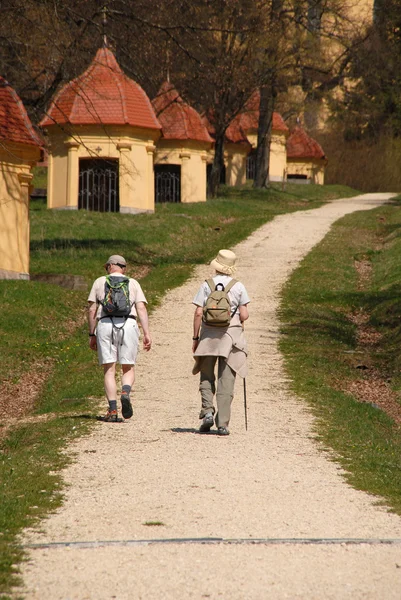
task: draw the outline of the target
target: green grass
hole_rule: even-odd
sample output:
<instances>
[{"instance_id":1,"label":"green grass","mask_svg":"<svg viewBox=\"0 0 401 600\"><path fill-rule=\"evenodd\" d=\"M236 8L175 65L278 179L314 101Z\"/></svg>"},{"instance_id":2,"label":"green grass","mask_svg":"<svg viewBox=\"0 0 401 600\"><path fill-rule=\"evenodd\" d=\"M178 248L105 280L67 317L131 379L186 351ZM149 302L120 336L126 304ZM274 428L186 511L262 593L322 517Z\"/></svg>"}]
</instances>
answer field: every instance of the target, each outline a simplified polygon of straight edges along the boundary
<instances>
[{"instance_id":1,"label":"green grass","mask_svg":"<svg viewBox=\"0 0 401 600\"><path fill-rule=\"evenodd\" d=\"M87 429L87 422L82 419L54 419L44 423L32 423L21 425L10 433L1 447L0 460L1 504L0 515L0 593L9 591L12 584L18 582L18 564L24 556L22 550L15 539L22 527L29 527L60 505L62 497L61 493L62 483L59 470L67 464L67 459L60 451L60 447L73 436L82 435Z\"/></svg>"},{"instance_id":2,"label":"green grass","mask_svg":"<svg viewBox=\"0 0 401 600\"><path fill-rule=\"evenodd\" d=\"M47 189L47 167L34 167L33 170L33 177L32 184L34 188L45 189Z\"/></svg>"},{"instance_id":3,"label":"green grass","mask_svg":"<svg viewBox=\"0 0 401 600\"><path fill-rule=\"evenodd\" d=\"M103 273L102 266L109 255L121 252L129 262L129 274L139 279L150 303L150 310L159 303L166 290L180 285L189 277L195 265L210 261L220 248L232 246L245 238L260 225L283 213L318 207L322 202L338 197L352 195L357 192L338 186L299 186L292 183L283 191L278 184L267 191L223 188L220 199L198 204L160 205L153 215L139 215L101 214L82 211L48 211L41 199L31 202L31 275L64 274L80 276L88 289L77 291L38 281L0 281L0 294L7 309L0 312L0 342L3 354L2 384L8 390L22 384L22 391L35 383L34 376L38 375L38 394L31 413L36 419L13 429L0 445L0 483L2 494L0 509L0 594L9 592L18 579L18 563L23 555L15 537L21 529L36 522L61 502L62 486L59 469L67 463L61 451L71 437L85 433L91 424L99 405L94 399L103 397L103 381L95 354L88 349L86 314L87 296L91 282ZM47 422L38 421L37 416L47 416Z\"/></svg>"},{"instance_id":4,"label":"green grass","mask_svg":"<svg viewBox=\"0 0 401 600\"><path fill-rule=\"evenodd\" d=\"M336 223L327 237L305 258L284 289L280 315L284 324L281 346L294 390L308 401L317 418L316 431L324 446L334 450L334 454L346 471L348 480L357 488L382 496L391 508L401 515L401 430L388 415L371 403L361 403L347 391L349 382L369 379L369 373L356 368L360 362L378 370L385 381L389 382L399 400L401 396L400 362L401 264L401 212L398 204L350 215ZM374 347L357 346L356 327L347 317L354 310L361 310L370 315L370 323L383 335L379 345ZM372 279L363 289L359 289L354 259L370 260L372 268Z\"/></svg>"}]
</instances>

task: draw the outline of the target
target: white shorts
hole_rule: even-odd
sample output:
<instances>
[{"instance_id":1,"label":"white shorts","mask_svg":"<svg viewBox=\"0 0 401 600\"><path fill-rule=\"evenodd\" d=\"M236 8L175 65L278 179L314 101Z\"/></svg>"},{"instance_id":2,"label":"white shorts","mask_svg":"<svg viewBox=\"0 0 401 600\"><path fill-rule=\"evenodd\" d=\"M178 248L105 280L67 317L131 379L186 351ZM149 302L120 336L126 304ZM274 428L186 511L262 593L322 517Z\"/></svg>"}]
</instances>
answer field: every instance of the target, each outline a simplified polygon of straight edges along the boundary
<instances>
[{"instance_id":1,"label":"white shorts","mask_svg":"<svg viewBox=\"0 0 401 600\"><path fill-rule=\"evenodd\" d=\"M135 364L139 346L139 329L136 320L130 318L126 319L123 317L113 317L113 319L107 318L99 320L96 331L99 365L119 362L121 364Z\"/></svg>"}]
</instances>

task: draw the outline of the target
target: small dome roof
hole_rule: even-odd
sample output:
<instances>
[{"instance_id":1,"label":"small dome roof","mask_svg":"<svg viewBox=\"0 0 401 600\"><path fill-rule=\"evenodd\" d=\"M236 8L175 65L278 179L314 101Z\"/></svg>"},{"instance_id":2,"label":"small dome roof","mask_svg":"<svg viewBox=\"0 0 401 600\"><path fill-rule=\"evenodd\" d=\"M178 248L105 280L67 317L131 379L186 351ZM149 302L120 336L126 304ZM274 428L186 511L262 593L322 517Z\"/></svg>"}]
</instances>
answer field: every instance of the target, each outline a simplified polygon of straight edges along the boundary
<instances>
[{"instance_id":1,"label":"small dome roof","mask_svg":"<svg viewBox=\"0 0 401 600\"><path fill-rule=\"evenodd\" d=\"M242 143L248 145L250 145L245 134L239 126L238 120L234 119L227 128L225 134L225 141L231 143ZM215 136L215 128L209 119L208 115L204 113L201 118L203 123L204 124L213 140L214 142ZM213 111L209 111L209 115L213 115Z\"/></svg>"},{"instance_id":2,"label":"small dome roof","mask_svg":"<svg viewBox=\"0 0 401 600\"><path fill-rule=\"evenodd\" d=\"M183 101L177 90L170 82L166 81L162 85L152 103L162 127L162 134L165 139L188 140L193 140L211 143L213 142L198 112Z\"/></svg>"},{"instance_id":3,"label":"small dome roof","mask_svg":"<svg viewBox=\"0 0 401 600\"><path fill-rule=\"evenodd\" d=\"M260 94L260 90L256 90L249 99L246 104L243 111L235 118L238 119L239 125L244 132L258 129ZM282 117L278 112L273 112L272 130L286 133L290 132Z\"/></svg>"},{"instance_id":4,"label":"small dome roof","mask_svg":"<svg viewBox=\"0 0 401 600\"><path fill-rule=\"evenodd\" d=\"M12 142L36 146L40 146L44 143L34 129L23 104L16 92L4 78L0 76L0 139Z\"/></svg>"},{"instance_id":5,"label":"small dome roof","mask_svg":"<svg viewBox=\"0 0 401 600\"><path fill-rule=\"evenodd\" d=\"M87 125L101 124L106 125L128 125L151 129L160 129L161 127L156 117L149 99L143 89L134 81L126 76L119 65L110 49L103 47L98 50L94 59L86 71L80 76L67 84L58 92L51 105L47 114L40 123L43 128L58 124Z\"/></svg>"},{"instance_id":6,"label":"small dome roof","mask_svg":"<svg viewBox=\"0 0 401 600\"><path fill-rule=\"evenodd\" d=\"M303 128L299 126L296 126L291 133L287 141L287 158L293 158L305 159L303 158L326 159L325 154L322 148L318 142L309 136Z\"/></svg>"}]
</instances>

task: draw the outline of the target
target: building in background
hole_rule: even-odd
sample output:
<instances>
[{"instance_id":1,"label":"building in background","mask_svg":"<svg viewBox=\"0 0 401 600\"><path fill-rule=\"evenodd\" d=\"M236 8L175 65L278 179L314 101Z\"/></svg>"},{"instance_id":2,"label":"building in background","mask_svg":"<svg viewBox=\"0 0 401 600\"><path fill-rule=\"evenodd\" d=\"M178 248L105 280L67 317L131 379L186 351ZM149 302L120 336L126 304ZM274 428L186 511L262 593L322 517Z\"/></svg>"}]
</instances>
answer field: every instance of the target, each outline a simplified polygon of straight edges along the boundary
<instances>
[{"instance_id":1,"label":"building in background","mask_svg":"<svg viewBox=\"0 0 401 600\"><path fill-rule=\"evenodd\" d=\"M269 167L269 177L270 181L284 181L286 176L286 142L289 134L289 130L282 117L278 112L273 112L271 132ZM252 148L247 159L247 179L254 179L255 171L255 159L257 143L259 114L260 93L257 89L247 103L244 110L236 117L235 121L240 130L243 131Z\"/></svg>"},{"instance_id":2,"label":"building in background","mask_svg":"<svg viewBox=\"0 0 401 600\"><path fill-rule=\"evenodd\" d=\"M162 128L162 136L158 141L156 146L154 166L155 180L155 202L201 202L206 201L207 153L212 147L213 141L198 112L183 101L180 95L171 83L167 81L162 84L152 103Z\"/></svg>"},{"instance_id":3,"label":"building in background","mask_svg":"<svg viewBox=\"0 0 401 600\"><path fill-rule=\"evenodd\" d=\"M0 234L0 279L29 279L29 246L30 240L29 217L29 203L32 174L32 167L40 160L43 141L35 131L20 98L15 91L6 80L0 77Z\"/></svg>"},{"instance_id":4,"label":"building in background","mask_svg":"<svg viewBox=\"0 0 401 600\"><path fill-rule=\"evenodd\" d=\"M324 185L324 173L327 163L327 159L322 148L317 141L310 137L302 127L296 126L291 132L287 141L287 180L300 183L310 183Z\"/></svg>"},{"instance_id":5,"label":"building in background","mask_svg":"<svg viewBox=\"0 0 401 600\"><path fill-rule=\"evenodd\" d=\"M129 213L150 212L154 211L154 191L153 158L161 128L149 99L143 89L123 72L110 49L105 46L100 48L91 64L83 74L63 87L56 95L47 114L40 123L47 133L48 141L48 207L54 209L83 209L99 211Z\"/></svg>"}]
</instances>

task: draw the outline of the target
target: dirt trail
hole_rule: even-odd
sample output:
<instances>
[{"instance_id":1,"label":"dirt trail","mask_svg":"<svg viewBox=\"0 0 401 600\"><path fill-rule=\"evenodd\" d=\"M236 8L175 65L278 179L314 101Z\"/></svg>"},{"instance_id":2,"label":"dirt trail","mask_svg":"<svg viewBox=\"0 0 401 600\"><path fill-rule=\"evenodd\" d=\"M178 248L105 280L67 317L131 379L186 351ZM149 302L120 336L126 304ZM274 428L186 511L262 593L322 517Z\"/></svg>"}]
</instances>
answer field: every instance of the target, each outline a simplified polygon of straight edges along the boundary
<instances>
[{"instance_id":1,"label":"dirt trail","mask_svg":"<svg viewBox=\"0 0 401 600\"><path fill-rule=\"evenodd\" d=\"M390 195L374 194L333 202L315 210L280 216L264 226L235 248L241 261L237 276L244 281L252 300L246 331L251 352L248 382L249 428L245 433L241 379L237 383L229 438L197 434L199 406L198 379L191 375L192 299L201 280L209 275L209 267L198 267L195 277L180 288L168 293L162 307L152 315L151 324L155 346L150 354L141 354L137 372L134 418L123 425L99 424L92 435L73 444L69 451L77 453L77 461L64 472L68 487L65 505L43 524L43 532L26 532L25 541L38 544L73 542L70 546L60 545L32 549L23 570L26 600L107 600L212 598L247 599L399 599L401 595L401 519L376 505L377 500L346 485L340 469L313 441L313 418L304 404L289 391L280 355L277 349L278 325L276 314L281 286L300 260L327 233L332 223L349 212L374 208ZM345 544L348 538L399 540L392 544ZM176 542L140 544L134 541L175 538ZM181 543L188 538L209 538L204 542ZM302 543L311 538L325 539L323 544ZM260 538L266 542L250 544L248 540ZM210 538L224 538L214 544Z\"/></svg>"}]
</instances>

